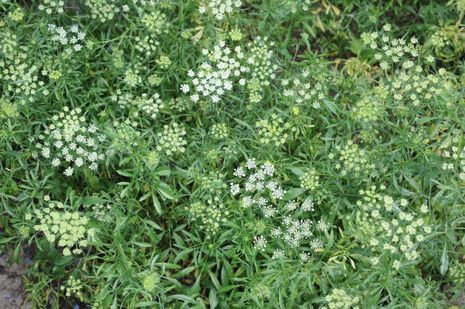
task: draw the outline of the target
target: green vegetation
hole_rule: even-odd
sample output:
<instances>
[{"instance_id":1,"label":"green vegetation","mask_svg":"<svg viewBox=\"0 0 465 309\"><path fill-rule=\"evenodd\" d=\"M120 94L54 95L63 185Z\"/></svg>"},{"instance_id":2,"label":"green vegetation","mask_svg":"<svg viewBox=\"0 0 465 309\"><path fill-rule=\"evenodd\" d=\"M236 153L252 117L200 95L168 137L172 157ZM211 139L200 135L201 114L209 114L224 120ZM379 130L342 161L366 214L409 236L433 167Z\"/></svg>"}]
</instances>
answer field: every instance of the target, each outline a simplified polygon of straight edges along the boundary
<instances>
[{"instance_id":1,"label":"green vegetation","mask_svg":"<svg viewBox=\"0 0 465 309\"><path fill-rule=\"evenodd\" d=\"M32 261L23 281L31 305L40 308L152 308L457 308L465 306L465 1L371 0L67 0L22 1L0 0L0 252L8 252L18 262L26 250Z\"/></svg>"}]
</instances>

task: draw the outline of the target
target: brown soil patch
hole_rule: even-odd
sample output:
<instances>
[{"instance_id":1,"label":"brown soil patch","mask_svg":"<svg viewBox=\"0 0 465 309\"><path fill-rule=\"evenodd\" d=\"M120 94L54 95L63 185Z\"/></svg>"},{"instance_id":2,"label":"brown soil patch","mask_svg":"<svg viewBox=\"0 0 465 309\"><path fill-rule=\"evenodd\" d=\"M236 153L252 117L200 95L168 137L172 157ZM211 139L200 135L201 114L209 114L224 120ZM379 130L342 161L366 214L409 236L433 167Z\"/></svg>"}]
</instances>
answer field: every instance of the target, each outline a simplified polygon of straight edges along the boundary
<instances>
[{"instance_id":1,"label":"brown soil patch","mask_svg":"<svg viewBox=\"0 0 465 309\"><path fill-rule=\"evenodd\" d=\"M24 264L20 264L10 263L8 256L4 254L0 256L0 308L5 309L18 309L31 308L30 304L27 303L23 285L22 282L22 275L25 271L26 267Z\"/></svg>"}]
</instances>

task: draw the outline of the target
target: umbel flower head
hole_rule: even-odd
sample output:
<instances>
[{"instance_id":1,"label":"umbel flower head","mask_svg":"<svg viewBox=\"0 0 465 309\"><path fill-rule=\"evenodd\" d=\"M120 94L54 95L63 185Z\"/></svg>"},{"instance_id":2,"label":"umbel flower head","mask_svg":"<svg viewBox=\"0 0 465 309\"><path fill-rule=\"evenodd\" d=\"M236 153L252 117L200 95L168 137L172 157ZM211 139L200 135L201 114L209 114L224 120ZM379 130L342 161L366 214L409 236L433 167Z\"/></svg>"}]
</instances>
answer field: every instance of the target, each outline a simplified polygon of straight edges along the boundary
<instances>
[{"instance_id":1,"label":"umbel flower head","mask_svg":"<svg viewBox=\"0 0 465 309\"><path fill-rule=\"evenodd\" d=\"M184 93L191 93L190 97L193 102L197 102L202 98L209 100L214 103L218 103L222 97L232 90L235 82L242 74L248 70L242 63L244 56L243 52L239 46L233 50L226 46L225 41L219 41L211 51L204 49L202 54L207 57L209 61L206 61L201 64L200 69L195 73L192 69L187 73L190 78L193 89L187 84L181 84L181 91ZM246 82L241 79L242 85Z\"/></svg>"},{"instance_id":2,"label":"umbel flower head","mask_svg":"<svg viewBox=\"0 0 465 309\"><path fill-rule=\"evenodd\" d=\"M379 188L373 185L369 189L360 191L361 198L356 204L354 236L359 240L363 248L367 247L371 249L370 255L377 257L383 255L387 255L394 260L393 265L394 269L400 269L402 260L413 261L419 259L418 247L432 231L431 226L427 224L427 219L426 215L429 211L426 205L421 205L419 213L408 210L409 202L405 199L396 200L390 196L379 192L385 190L384 185Z\"/></svg>"},{"instance_id":3,"label":"umbel flower head","mask_svg":"<svg viewBox=\"0 0 465 309\"><path fill-rule=\"evenodd\" d=\"M257 133L256 133L258 141L262 144L266 145L271 144L277 147L279 147L286 143L289 136L289 131L294 131L294 129L289 122L285 122L282 118L275 114L272 114L269 120L267 119L262 119L256 122Z\"/></svg>"},{"instance_id":4,"label":"umbel flower head","mask_svg":"<svg viewBox=\"0 0 465 309\"><path fill-rule=\"evenodd\" d=\"M273 249L273 258L278 259L284 257L284 250L290 253L289 249L296 249L300 251L299 256L303 262L309 259L308 254L301 245L305 243L315 252L319 251L323 246L322 241L314 236L314 230L315 225L310 219L302 219L298 216L314 211L312 201L307 199L300 205L295 201L284 201L286 192L275 178L275 166L269 162L264 163L260 165L256 163L255 159L248 159L244 166L237 167L233 173L238 179L230 184L230 189L231 195L236 196L241 202L244 208L248 209L254 213L258 210L270 226L270 232L266 226L259 232L260 220L254 222L258 235L253 236L253 244L256 250L265 252L269 249ZM323 223L316 227L323 231L324 230Z\"/></svg>"},{"instance_id":5,"label":"umbel flower head","mask_svg":"<svg viewBox=\"0 0 465 309\"><path fill-rule=\"evenodd\" d=\"M64 169L64 175L68 176L72 176L77 169L87 167L94 171L97 170L98 162L103 160L105 156L102 152L103 146L100 144L106 140L103 134L98 133L98 128L92 124L88 126L82 113L82 109L78 108L71 110L66 106L61 113L52 117L52 122L46 128L43 134L39 135L35 148L39 151L39 156L43 158L49 162L53 168L60 168Z\"/></svg>"},{"instance_id":6,"label":"umbel flower head","mask_svg":"<svg viewBox=\"0 0 465 309\"><path fill-rule=\"evenodd\" d=\"M34 210L33 213L26 216L26 220L35 222L34 230L43 234L48 241L49 242L63 249L63 255L68 256L72 254L82 254L82 248L88 247L87 236L93 236L94 230L88 228L89 219L85 216L78 212L66 210L70 207L60 202L49 202L48 206L43 209Z\"/></svg>"},{"instance_id":7,"label":"umbel flower head","mask_svg":"<svg viewBox=\"0 0 465 309\"><path fill-rule=\"evenodd\" d=\"M207 238L211 238L213 236L218 233L222 225L226 222L229 215L229 211L226 208L222 203L218 197L213 198L215 199L211 199L206 202L196 202L192 203L188 209L191 220L195 222L201 226Z\"/></svg>"},{"instance_id":8,"label":"umbel flower head","mask_svg":"<svg viewBox=\"0 0 465 309\"><path fill-rule=\"evenodd\" d=\"M327 303L329 309L351 309L349 308L357 309L361 307L357 306L357 305L360 301L359 297L352 297L354 296L348 294L345 290L341 289L335 288L325 298L325 300Z\"/></svg>"},{"instance_id":9,"label":"umbel flower head","mask_svg":"<svg viewBox=\"0 0 465 309\"><path fill-rule=\"evenodd\" d=\"M65 292L66 297L70 297L75 296L82 301L83 301L83 292L82 294L83 285L81 280L72 275L68 278L66 284L61 286L60 289Z\"/></svg>"},{"instance_id":10,"label":"umbel flower head","mask_svg":"<svg viewBox=\"0 0 465 309\"><path fill-rule=\"evenodd\" d=\"M82 43L84 43L85 36L86 36L85 32L80 31L78 26L76 25L71 26L68 30L63 27L58 27L52 24L48 24L48 31L53 34L52 41L57 42L62 46L66 48L66 53L70 54L74 51L77 52L82 49Z\"/></svg>"},{"instance_id":11,"label":"umbel flower head","mask_svg":"<svg viewBox=\"0 0 465 309\"><path fill-rule=\"evenodd\" d=\"M419 49L418 40L416 37L412 37L408 40L401 38L399 39L391 37L390 33L392 29L391 24L385 24L381 32L362 33L362 40L364 44L374 51L374 57L377 62L379 60L380 66L383 70L387 70L391 64L401 64L404 66L413 66L413 63L411 59L416 59L419 55Z\"/></svg>"},{"instance_id":12,"label":"umbel flower head","mask_svg":"<svg viewBox=\"0 0 465 309\"><path fill-rule=\"evenodd\" d=\"M242 4L241 0L206 0L199 8L199 13L204 14L208 11L218 20L224 19L227 14L231 14L234 10L239 8Z\"/></svg>"},{"instance_id":13,"label":"umbel flower head","mask_svg":"<svg viewBox=\"0 0 465 309\"><path fill-rule=\"evenodd\" d=\"M0 83L3 83L2 97L7 98L14 98L15 103L23 104L35 101L39 95L48 95L48 90L46 89L44 81L40 80L39 65L35 62L30 61L28 55L29 51L27 47L19 44L17 35L7 30L3 29L0 33L0 62Z\"/></svg>"},{"instance_id":14,"label":"umbel flower head","mask_svg":"<svg viewBox=\"0 0 465 309\"><path fill-rule=\"evenodd\" d=\"M43 0L39 6L38 7L40 11L44 11L48 14L51 14L56 13L60 14L64 12L64 9L65 1L61 0Z\"/></svg>"},{"instance_id":15,"label":"umbel flower head","mask_svg":"<svg viewBox=\"0 0 465 309\"><path fill-rule=\"evenodd\" d=\"M90 9L92 18L100 20L100 22L104 22L112 20L113 18L121 12L129 12L129 6L125 5L119 6L116 1L110 0L84 0L84 4Z\"/></svg>"},{"instance_id":16,"label":"umbel flower head","mask_svg":"<svg viewBox=\"0 0 465 309\"><path fill-rule=\"evenodd\" d=\"M183 126L176 123L172 123L172 124L164 126L162 131L157 134L158 142L156 150L167 155L168 156L179 153L185 153L185 146L187 142L185 138L186 132Z\"/></svg>"}]
</instances>

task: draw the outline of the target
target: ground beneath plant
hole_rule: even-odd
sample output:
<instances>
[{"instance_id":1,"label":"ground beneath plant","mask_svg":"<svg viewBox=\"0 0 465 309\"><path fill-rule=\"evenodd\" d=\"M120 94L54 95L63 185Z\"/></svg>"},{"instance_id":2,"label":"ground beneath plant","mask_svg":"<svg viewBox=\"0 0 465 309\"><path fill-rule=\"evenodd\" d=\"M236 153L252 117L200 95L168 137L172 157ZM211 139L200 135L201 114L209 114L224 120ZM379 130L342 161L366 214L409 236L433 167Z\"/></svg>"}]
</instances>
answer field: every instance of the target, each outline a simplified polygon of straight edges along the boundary
<instances>
[{"instance_id":1,"label":"ground beneath plant","mask_svg":"<svg viewBox=\"0 0 465 309\"><path fill-rule=\"evenodd\" d=\"M24 288L22 282L22 274L26 271L27 267L25 263L18 264L14 263L10 263L8 254L2 254L0 257L0 308L2 309L31 308L30 304L27 303Z\"/></svg>"}]
</instances>

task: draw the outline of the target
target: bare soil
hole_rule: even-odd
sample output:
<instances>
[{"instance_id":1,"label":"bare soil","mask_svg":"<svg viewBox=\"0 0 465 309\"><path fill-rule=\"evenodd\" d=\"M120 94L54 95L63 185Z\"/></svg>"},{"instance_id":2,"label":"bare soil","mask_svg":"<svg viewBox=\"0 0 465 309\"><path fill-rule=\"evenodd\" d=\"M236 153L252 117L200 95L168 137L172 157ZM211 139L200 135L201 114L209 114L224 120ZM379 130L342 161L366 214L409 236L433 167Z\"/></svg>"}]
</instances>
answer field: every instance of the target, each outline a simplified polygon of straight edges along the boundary
<instances>
[{"instance_id":1,"label":"bare soil","mask_svg":"<svg viewBox=\"0 0 465 309\"><path fill-rule=\"evenodd\" d=\"M0 308L5 309L18 309L31 308L30 304L27 303L24 288L22 282L22 275L25 271L27 267L24 263L20 264L12 263L9 262L9 257L4 254L0 256Z\"/></svg>"}]
</instances>

